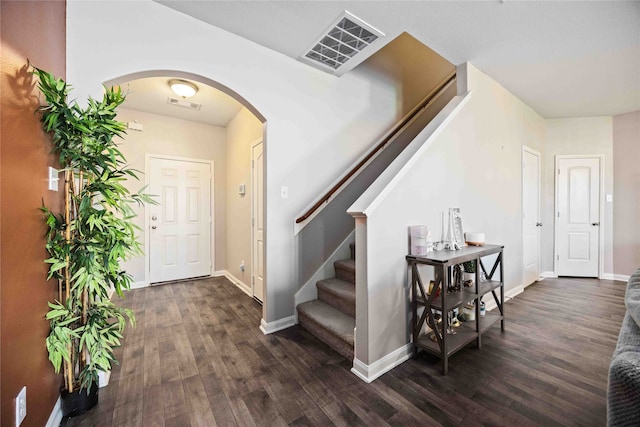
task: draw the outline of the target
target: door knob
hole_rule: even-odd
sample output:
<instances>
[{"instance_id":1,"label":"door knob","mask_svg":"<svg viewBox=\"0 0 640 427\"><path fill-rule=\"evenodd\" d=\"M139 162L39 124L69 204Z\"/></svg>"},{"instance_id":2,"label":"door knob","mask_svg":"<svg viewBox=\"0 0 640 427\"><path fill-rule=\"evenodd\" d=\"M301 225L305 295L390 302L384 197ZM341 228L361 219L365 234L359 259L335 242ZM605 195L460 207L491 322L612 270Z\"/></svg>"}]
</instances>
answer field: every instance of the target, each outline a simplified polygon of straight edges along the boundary
<instances>
[{"instance_id":1,"label":"door knob","mask_svg":"<svg viewBox=\"0 0 640 427\"><path fill-rule=\"evenodd\" d=\"M158 228L154 225L150 228L154 229Z\"/></svg>"},{"instance_id":2,"label":"door knob","mask_svg":"<svg viewBox=\"0 0 640 427\"><path fill-rule=\"evenodd\" d=\"M596 222L592 223L592 226L599 226L600 225L599 222Z\"/></svg>"},{"instance_id":3,"label":"door knob","mask_svg":"<svg viewBox=\"0 0 640 427\"><path fill-rule=\"evenodd\" d=\"M542 225L542 223L538 222L536 224L537 227L541 227Z\"/></svg>"},{"instance_id":4,"label":"door knob","mask_svg":"<svg viewBox=\"0 0 640 427\"><path fill-rule=\"evenodd\" d=\"M151 219L155 221L156 219L157 221L157 216L154 215L154 217L153 215Z\"/></svg>"}]
</instances>

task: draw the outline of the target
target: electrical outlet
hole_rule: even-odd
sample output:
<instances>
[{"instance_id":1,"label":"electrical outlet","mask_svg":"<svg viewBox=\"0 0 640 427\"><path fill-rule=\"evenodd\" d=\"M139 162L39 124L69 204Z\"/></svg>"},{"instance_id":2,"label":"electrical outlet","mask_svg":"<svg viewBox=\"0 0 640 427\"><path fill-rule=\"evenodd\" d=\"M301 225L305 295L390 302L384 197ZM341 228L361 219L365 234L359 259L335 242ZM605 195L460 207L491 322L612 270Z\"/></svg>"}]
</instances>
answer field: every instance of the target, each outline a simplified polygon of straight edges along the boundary
<instances>
[{"instance_id":1,"label":"electrical outlet","mask_svg":"<svg viewBox=\"0 0 640 427\"><path fill-rule=\"evenodd\" d=\"M16 398L16 414L15 418L16 422L15 426L18 427L22 422L25 418L27 413L26 396L26 386L24 386L19 393Z\"/></svg>"}]
</instances>

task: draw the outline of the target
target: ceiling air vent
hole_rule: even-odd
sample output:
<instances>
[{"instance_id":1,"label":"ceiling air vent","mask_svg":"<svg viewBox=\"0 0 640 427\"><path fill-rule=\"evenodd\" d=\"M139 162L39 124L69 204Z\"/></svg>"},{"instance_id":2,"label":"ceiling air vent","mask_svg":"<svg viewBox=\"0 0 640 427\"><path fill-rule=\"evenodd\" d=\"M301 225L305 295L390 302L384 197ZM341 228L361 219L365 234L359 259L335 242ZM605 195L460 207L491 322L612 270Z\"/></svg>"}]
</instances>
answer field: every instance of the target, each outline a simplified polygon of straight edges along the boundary
<instances>
[{"instance_id":1,"label":"ceiling air vent","mask_svg":"<svg viewBox=\"0 0 640 427\"><path fill-rule=\"evenodd\" d=\"M168 97L167 104L178 106L194 110L200 110L202 104L197 103L183 100L176 98L172 97Z\"/></svg>"},{"instance_id":2,"label":"ceiling air vent","mask_svg":"<svg viewBox=\"0 0 640 427\"><path fill-rule=\"evenodd\" d=\"M318 66L322 69L337 74L342 74L341 69L346 67L347 62L351 61L358 54L384 35L383 33L346 11L345 11L311 47L305 51L301 58L306 62L313 65Z\"/></svg>"}]
</instances>

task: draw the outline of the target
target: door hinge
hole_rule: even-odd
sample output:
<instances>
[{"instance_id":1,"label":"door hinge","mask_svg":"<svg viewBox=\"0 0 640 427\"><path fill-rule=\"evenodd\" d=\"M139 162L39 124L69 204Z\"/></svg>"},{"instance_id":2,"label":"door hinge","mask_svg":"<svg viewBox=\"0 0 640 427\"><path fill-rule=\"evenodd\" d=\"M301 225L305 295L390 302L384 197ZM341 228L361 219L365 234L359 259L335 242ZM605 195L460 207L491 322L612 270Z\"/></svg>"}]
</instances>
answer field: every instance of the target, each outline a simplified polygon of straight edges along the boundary
<instances>
[{"instance_id":1,"label":"door hinge","mask_svg":"<svg viewBox=\"0 0 640 427\"><path fill-rule=\"evenodd\" d=\"M558 212L557 215L558 219L560 216L560 212Z\"/></svg>"},{"instance_id":2,"label":"door hinge","mask_svg":"<svg viewBox=\"0 0 640 427\"><path fill-rule=\"evenodd\" d=\"M252 276L252 285L255 285L255 276Z\"/></svg>"},{"instance_id":3,"label":"door hinge","mask_svg":"<svg viewBox=\"0 0 640 427\"><path fill-rule=\"evenodd\" d=\"M251 163L251 168L254 169L254 160L252 160Z\"/></svg>"},{"instance_id":4,"label":"door hinge","mask_svg":"<svg viewBox=\"0 0 640 427\"><path fill-rule=\"evenodd\" d=\"M560 175L560 169L558 169L558 175Z\"/></svg>"},{"instance_id":5,"label":"door hinge","mask_svg":"<svg viewBox=\"0 0 640 427\"><path fill-rule=\"evenodd\" d=\"M557 260L559 260L559 253L557 256Z\"/></svg>"}]
</instances>

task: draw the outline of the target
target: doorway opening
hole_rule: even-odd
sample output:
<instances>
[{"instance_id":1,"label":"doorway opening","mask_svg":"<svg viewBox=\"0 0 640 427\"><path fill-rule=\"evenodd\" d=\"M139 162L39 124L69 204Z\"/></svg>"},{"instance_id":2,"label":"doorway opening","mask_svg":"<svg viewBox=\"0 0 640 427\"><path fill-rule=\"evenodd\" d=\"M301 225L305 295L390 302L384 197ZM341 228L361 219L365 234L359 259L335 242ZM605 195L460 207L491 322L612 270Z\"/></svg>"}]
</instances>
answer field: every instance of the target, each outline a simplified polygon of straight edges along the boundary
<instances>
[{"instance_id":1,"label":"doorway opening","mask_svg":"<svg viewBox=\"0 0 640 427\"><path fill-rule=\"evenodd\" d=\"M266 119L243 96L213 80L199 75L177 71L158 70L130 74L108 81L105 85L120 85L127 96L117 119L128 124L129 129L121 148L131 166L145 173L131 190L138 191L143 183L148 185L146 192L155 195L160 206L146 206L137 210L140 239L144 244L144 256L126 262L125 267L134 277L136 288L157 283L206 276L224 276L246 293L262 302L266 301L265 259L266 233L261 233L261 250L256 252L252 222L255 216L253 206L259 201L260 211L259 224L265 223L265 164L261 166L259 179L254 178L251 166L252 146L258 138L266 154ZM195 93L186 99L176 95L169 86L177 80L186 81ZM255 290L256 266L260 267L260 289Z\"/></svg>"},{"instance_id":2,"label":"doorway opening","mask_svg":"<svg viewBox=\"0 0 640 427\"><path fill-rule=\"evenodd\" d=\"M539 152L527 147L522 147L522 180L523 202L523 212L522 216L523 226L523 284L525 287L540 279L540 232L542 225L540 218L540 164L541 157Z\"/></svg>"}]
</instances>

